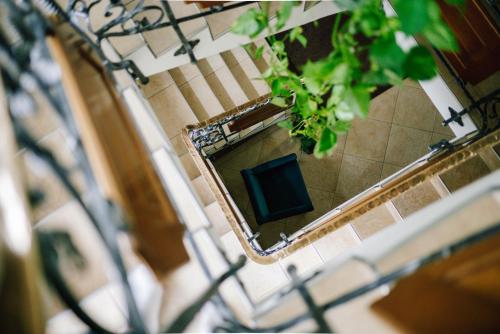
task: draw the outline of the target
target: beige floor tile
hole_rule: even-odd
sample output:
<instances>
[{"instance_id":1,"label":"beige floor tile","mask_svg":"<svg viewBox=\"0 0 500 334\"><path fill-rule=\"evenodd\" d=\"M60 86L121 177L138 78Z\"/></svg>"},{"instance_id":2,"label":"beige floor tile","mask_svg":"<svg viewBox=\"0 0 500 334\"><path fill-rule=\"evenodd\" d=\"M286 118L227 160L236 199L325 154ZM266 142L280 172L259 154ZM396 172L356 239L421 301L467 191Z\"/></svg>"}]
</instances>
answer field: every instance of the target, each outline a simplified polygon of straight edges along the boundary
<instances>
[{"instance_id":1,"label":"beige floor tile","mask_svg":"<svg viewBox=\"0 0 500 334\"><path fill-rule=\"evenodd\" d=\"M430 181L427 181L403 193L396 198L392 200L393 203L402 217L406 217L415 212L425 207L434 202L439 200L441 197L436 189Z\"/></svg>"},{"instance_id":2,"label":"beige floor tile","mask_svg":"<svg viewBox=\"0 0 500 334\"><path fill-rule=\"evenodd\" d=\"M221 236L225 234L230 231L231 231L231 227L219 204L216 202L214 202L204 208L207 215L212 224L217 235Z\"/></svg>"},{"instance_id":3,"label":"beige floor tile","mask_svg":"<svg viewBox=\"0 0 500 334\"><path fill-rule=\"evenodd\" d=\"M146 98L149 98L155 94L168 87L174 83L173 79L168 71L164 71L149 77L149 83L145 85L141 85L141 88Z\"/></svg>"},{"instance_id":4,"label":"beige floor tile","mask_svg":"<svg viewBox=\"0 0 500 334\"><path fill-rule=\"evenodd\" d=\"M315 156L302 153L299 162L300 169L307 187L330 192L334 192L337 185L342 158L342 154L335 152L331 156L320 159L313 157Z\"/></svg>"},{"instance_id":5,"label":"beige floor tile","mask_svg":"<svg viewBox=\"0 0 500 334\"><path fill-rule=\"evenodd\" d=\"M402 166L405 166L414 161L415 161L427 153L432 134L430 132L399 126L393 124L391 130L385 159L385 163Z\"/></svg>"},{"instance_id":6,"label":"beige floor tile","mask_svg":"<svg viewBox=\"0 0 500 334\"><path fill-rule=\"evenodd\" d=\"M439 142L444 139L445 140L449 141L455 137L454 135L449 135L433 132L435 133L432 133L431 139L430 141L431 145L435 144Z\"/></svg>"},{"instance_id":7,"label":"beige floor tile","mask_svg":"<svg viewBox=\"0 0 500 334\"><path fill-rule=\"evenodd\" d=\"M206 206L214 202L215 201L215 197L208 184L204 178L203 176L199 176L191 181L194 188L201 200L203 205Z\"/></svg>"},{"instance_id":8,"label":"beige floor tile","mask_svg":"<svg viewBox=\"0 0 500 334\"><path fill-rule=\"evenodd\" d=\"M421 88L420 83L411 79L405 79L403 82L403 86L417 88Z\"/></svg>"},{"instance_id":9,"label":"beige floor tile","mask_svg":"<svg viewBox=\"0 0 500 334\"><path fill-rule=\"evenodd\" d=\"M230 168L238 171L245 168L252 168L256 166L259 162L259 158L262 145L262 141L258 140L258 138L251 138L246 141L238 146L234 146L231 150L226 153L217 160L214 161L214 164L219 168Z\"/></svg>"},{"instance_id":10,"label":"beige floor tile","mask_svg":"<svg viewBox=\"0 0 500 334\"><path fill-rule=\"evenodd\" d=\"M283 129L278 130L273 132L269 135L262 139L262 146L259 157L259 164L267 162L294 153L299 157L300 155L300 149L298 140L289 137L287 131Z\"/></svg>"},{"instance_id":11,"label":"beige floor tile","mask_svg":"<svg viewBox=\"0 0 500 334\"><path fill-rule=\"evenodd\" d=\"M353 220L351 224L361 240L365 239L378 232L390 225L396 223L396 221L393 216L389 210L384 204L367 212L361 216Z\"/></svg>"},{"instance_id":12,"label":"beige floor tile","mask_svg":"<svg viewBox=\"0 0 500 334\"><path fill-rule=\"evenodd\" d=\"M336 230L316 241L312 243L313 247L317 250L322 259L326 262L336 257L340 254L349 249L357 245L361 242L360 239L350 224L348 224Z\"/></svg>"},{"instance_id":13,"label":"beige floor tile","mask_svg":"<svg viewBox=\"0 0 500 334\"><path fill-rule=\"evenodd\" d=\"M188 176L191 181L201 175L201 173L196 165L194 160L191 155L192 154L186 153L179 158L185 171Z\"/></svg>"},{"instance_id":14,"label":"beige floor tile","mask_svg":"<svg viewBox=\"0 0 500 334\"><path fill-rule=\"evenodd\" d=\"M280 234L285 232L286 222L285 224L286 218L281 220L275 221L264 224L257 227L256 231L260 232L261 235L258 237L258 241L262 248L266 249L274 245L278 242L282 240ZM250 204L247 210L252 210ZM249 216L251 217L253 213Z\"/></svg>"},{"instance_id":15,"label":"beige floor tile","mask_svg":"<svg viewBox=\"0 0 500 334\"><path fill-rule=\"evenodd\" d=\"M310 245L296 251L283 259L280 260L280 263L285 272L290 277L287 271L287 269L290 265L294 265L297 269L297 273L299 276L303 276L316 270L324 263L314 247Z\"/></svg>"},{"instance_id":16,"label":"beige floor tile","mask_svg":"<svg viewBox=\"0 0 500 334\"><path fill-rule=\"evenodd\" d=\"M338 184L335 193L333 204L335 206L339 205L365 190L380 180L380 176L382 171L382 163L351 156L344 154L339 176Z\"/></svg>"},{"instance_id":17,"label":"beige floor tile","mask_svg":"<svg viewBox=\"0 0 500 334\"><path fill-rule=\"evenodd\" d=\"M381 177L381 180L386 178L390 176L403 168L399 166L386 163L383 164L383 165Z\"/></svg>"},{"instance_id":18,"label":"beige floor tile","mask_svg":"<svg viewBox=\"0 0 500 334\"><path fill-rule=\"evenodd\" d=\"M249 202L249 198L247 189L245 185L243 177L241 175L239 170L235 170L230 168L220 168L218 170L228 191L238 207L242 210L246 209Z\"/></svg>"},{"instance_id":19,"label":"beige floor tile","mask_svg":"<svg viewBox=\"0 0 500 334\"><path fill-rule=\"evenodd\" d=\"M389 123L368 119L363 120L358 118L353 121L353 125L348 134L344 152L351 155L368 159L384 162L385 153L389 137L391 126Z\"/></svg>"},{"instance_id":20,"label":"beige floor tile","mask_svg":"<svg viewBox=\"0 0 500 334\"><path fill-rule=\"evenodd\" d=\"M370 109L368 114L368 118L386 122L392 122L395 110L396 104L397 99L399 91L399 87L393 87L388 90L374 98L371 102Z\"/></svg>"},{"instance_id":21,"label":"beige floor tile","mask_svg":"<svg viewBox=\"0 0 500 334\"><path fill-rule=\"evenodd\" d=\"M393 123L400 125L427 131L432 131L434 126L434 117L436 113L436 109L426 94L422 89L410 87L403 87L400 91L397 100Z\"/></svg>"},{"instance_id":22,"label":"beige floor tile","mask_svg":"<svg viewBox=\"0 0 500 334\"><path fill-rule=\"evenodd\" d=\"M444 173L439 176L451 193L461 188L466 185L471 183L480 178L490 173L490 170L486 164L479 156L476 156L463 163Z\"/></svg>"},{"instance_id":23,"label":"beige floor tile","mask_svg":"<svg viewBox=\"0 0 500 334\"><path fill-rule=\"evenodd\" d=\"M199 122L176 85L171 85L165 89L150 98L149 100L159 122L169 138L171 138L179 134L184 127L190 124L195 124Z\"/></svg>"},{"instance_id":24,"label":"beige floor tile","mask_svg":"<svg viewBox=\"0 0 500 334\"><path fill-rule=\"evenodd\" d=\"M286 222L285 228L285 232L287 235L291 235L309 223L315 220L326 213L331 209L331 205L333 198L333 193L310 188L308 188L308 192L310 197L313 204L314 210L303 214L291 217Z\"/></svg>"},{"instance_id":25,"label":"beige floor tile","mask_svg":"<svg viewBox=\"0 0 500 334\"><path fill-rule=\"evenodd\" d=\"M203 121L218 115L224 112L224 109L203 76L197 76L189 81L189 82L179 87L179 88L187 102L199 121Z\"/></svg>"}]
</instances>

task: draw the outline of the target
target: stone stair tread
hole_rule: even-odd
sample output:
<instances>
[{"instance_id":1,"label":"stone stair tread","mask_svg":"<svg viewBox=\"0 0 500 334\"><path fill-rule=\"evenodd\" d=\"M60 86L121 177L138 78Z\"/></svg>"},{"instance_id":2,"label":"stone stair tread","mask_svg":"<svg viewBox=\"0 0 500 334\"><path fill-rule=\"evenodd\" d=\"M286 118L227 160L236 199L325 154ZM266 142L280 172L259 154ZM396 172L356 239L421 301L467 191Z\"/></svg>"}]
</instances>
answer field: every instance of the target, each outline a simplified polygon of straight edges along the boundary
<instances>
[{"instance_id":1,"label":"stone stair tread","mask_svg":"<svg viewBox=\"0 0 500 334\"><path fill-rule=\"evenodd\" d=\"M179 159L190 180L192 180L200 176L201 174L193 158L189 152L188 152L179 157Z\"/></svg>"},{"instance_id":2,"label":"stone stair tread","mask_svg":"<svg viewBox=\"0 0 500 334\"><path fill-rule=\"evenodd\" d=\"M187 64L177 68L169 70L176 84L185 98L187 102L197 117L199 121L202 121L218 115L224 112L224 109L215 95L199 68L195 65L191 64Z\"/></svg>"},{"instance_id":3,"label":"stone stair tread","mask_svg":"<svg viewBox=\"0 0 500 334\"><path fill-rule=\"evenodd\" d=\"M393 224L398 222L398 218L390 210L387 205L382 205L367 212L366 213L350 222L350 223L361 240L365 239L378 232L382 230L386 227Z\"/></svg>"},{"instance_id":4,"label":"stone stair tread","mask_svg":"<svg viewBox=\"0 0 500 334\"><path fill-rule=\"evenodd\" d=\"M238 106L248 102L248 98L231 72L224 62L220 55L216 55L199 61L198 65L208 84L226 112Z\"/></svg>"},{"instance_id":5,"label":"stone stair tread","mask_svg":"<svg viewBox=\"0 0 500 334\"><path fill-rule=\"evenodd\" d=\"M231 227L223 211L218 202L213 202L205 207L205 211L214 228L215 232L219 237L231 231Z\"/></svg>"},{"instance_id":6,"label":"stone stair tread","mask_svg":"<svg viewBox=\"0 0 500 334\"><path fill-rule=\"evenodd\" d=\"M359 237L354 230L351 224L347 224L339 228L333 232L326 235L320 239L316 240L312 244L319 254L324 262L326 262L336 257L343 252L361 243L361 241Z\"/></svg>"},{"instance_id":7,"label":"stone stair tread","mask_svg":"<svg viewBox=\"0 0 500 334\"><path fill-rule=\"evenodd\" d=\"M436 188L431 181L428 180L419 185L416 186L401 194L396 198L391 201L397 209L400 214L404 218L417 211L442 198L439 192Z\"/></svg>"},{"instance_id":8,"label":"stone stair tread","mask_svg":"<svg viewBox=\"0 0 500 334\"><path fill-rule=\"evenodd\" d=\"M240 277L250 296L255 303L262 300L288 283L289 281L284 271L278 263L274 263L266 265L257 264L247 257L247 263L240 271ZM234 232L230 231L221 237L221 242L225 250L230 261L235 262L240 254L245 254Z\"/></svg>"},{"instance_id":9,"label":"stone stair tread","mask_svg":"<svg viewBox=\"0 0 500 334\"><path fill-rule=\"evenodd\" d=\"M250 55L255 65L258 69L260 73L264 73L269 67L271 63L271 56L268 52L270 51L270 48L265 39L260 39L262 40L255 41L249 44L249 48L253 51L251 52L254 53L256 49L262 46L264 48L264 52L263 52L261 57L257 59L252 56L254 55Z\"/></svg>"},{"instance_id":10,"label":"stone stair tread","mask_svg":"<svg viewBox=\"0 0 500 334\"><path fill-rule=\"evenodd\" d=\"M174 80L171 75L167 70L162 72L158 73L149 77L149 82L145 85L141 85L141 88L146 98L149 98L155 94L168 87L173 84L174 84Z\"/></svg>"},{"instance_id":11,"label":"stone stair tread","mask_svg":"<svg viewBox=\"0 0 500 334\"><path fill-rule=\"evenodd\" d=\"M198 123L198 120L179 89L176 85L171 85L157 93L149 99L151 105L162 127L169 138L179 135L182 129L188 125Z\"/></svg>"},{"instance_id":12,"label":"stone stair tread","mask_svg":"<svg viewBox=\"0 0 500 334\"><path fill-rule=\"evenodd\" d=\"M244 54L240 51L233 52L234 50L221 52L221 56L244 92L249 100L252 100L266 94L270 91L266 83L261 80L253 80L260 77L260 73L252 60L244 50ZM242 58L242 62L239 61L237 57Z\"/></svg>"},{"instance_id":13,"label":"stone stair tread","mask_svg":"<svg viewBox=\"0 0 500 334\"><path fill-rule=\"evenodd\" d=\"M215 196L210 188L208 184L202 175L200 175L191 181L193 186L201 201L204 206L207 206L212 203L216 200Z\"/></svg>"},{"instance_id":14,"label":"stone stair tread","mask_svg":"<svg viewBox=\"0 0 500 334\"><path fill-rule=\"evenodd\" d=\"M223 113L224 109L203 76L197 76L184 85L179 88L185 97L194 113L195 113L200 121L203 121Z\"/></svg>"},{"instance_id":15,"label":"stone stair tread","mask_svg":"<svg viewBox=\"0 0 500 334\"><path fill-rule=\"evenodd\" d=\"M442 181L451 193L461 188L490 173L491 171L487 164L486 164L482 158L478 155L473 157L458 165L443 173L439 176Z\"/></svg>"}]
</instances>

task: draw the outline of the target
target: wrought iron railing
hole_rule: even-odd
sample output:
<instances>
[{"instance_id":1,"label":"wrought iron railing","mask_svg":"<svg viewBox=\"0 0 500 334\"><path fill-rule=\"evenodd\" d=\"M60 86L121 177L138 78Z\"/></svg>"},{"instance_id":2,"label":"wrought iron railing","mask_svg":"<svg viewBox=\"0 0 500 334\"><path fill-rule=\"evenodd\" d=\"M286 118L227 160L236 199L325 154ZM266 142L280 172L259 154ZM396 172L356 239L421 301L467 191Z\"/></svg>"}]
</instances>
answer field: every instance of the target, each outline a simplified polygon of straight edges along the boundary
<instances>
[{"instance_id":1,"label":"wrought iron railing","mask_svg":"<svg viewBox=\"0 0 500 334\"><path fill-rule=\"evenodd\" d=\"M44 43L46 29L50 27L45 19L29 1L15 2L1 0L0 5L5 6L9 12L2 12L2 28L0 32L0 70L8 96L11 116L18 142L46 162L60 181L83 209L98 232L119 273L127 304L129 331L146 334L147 329L137 307L117 243L117 235L119 227L122 223L120 215L116 214L117 208L101 195L87 157L83 148L77 128L62 88L56 65L52 61ZM379 277L371 283L360 287L321 305L317 305L309 293L306 281L298 277L293 267L288 270L292 278L292 284L288 291L298 291L308 308L307 312L270 327L265 328L253 327L243 324L234 316L219 292L219 288L224 281L234 276L245 263L245 258L241 257L236 263L230 265L228 271L215 279L208 274L211 284L208 290L180 315L171 325L166 328L166 332L180 332L186 329L195 316L208 301L213 301L219 311L223 316L223 323L213 330L229 332L275 332L284 331L307 319L313 319L321 332L332 331L324 316L326 311L356 298L368 292L415 272L419 268L431 262L444 258L457 251L499 233L500 224L496 224L405 265L385 275ZM34 89L40 90L50 103L68 131L73 143L72 151L77 161L77 166L84 174L88 196L84 199L69 177L69 171L60 164L51 151L41 146L21 124L20 118L27 113L34 112L34 104L30 96ZM40 245L45 273L63 301L92 330L99 333L110 333L80 308L78 301L71 293L59 271L58 264L59 255L56 244L64 244L77 262L82 260L72 246L66 235L57 233L39 235ZM192 238L191 232L187 231L187 240L200 252ZM11 30L6 33L5 24ZM201 263L206 269L207 263Z\"/></svg>"},{"instance_id":2,"label":"wrought iron railing","mask_svg":"<svg viewBox=\"0 0 500 334\"><path fill-rule=\"evenodd\" d=\"M175 56L188 54L191 62L197 61L193 50L200 41L198 39L189 40L182 31L180 24L203 17L248 5L254 1L239 2L228 4L216 4L196 14L177 18L167 0L161 0L156 4L145 4L145 0L138 0L131 6L127 1L117 0L97 0L93 1L75 0L68 1L67 7L63 8L54 0L35 0L35 4L49 14L71 25L74 29L92 48L110 71L125 70L135 79L144 84L149 80L141 71L133 61L125 59L118 61L113 61L103 52L102 42L110 38L125 37L168 27L173 27L181 46L174 54ZM94 29L90 19L100 15L112 18L101 27ZM98 7L106 1L105 12L99 12ZM144 14L154 14L154 19L150 21Z\"/></svg>"}]
</instances>

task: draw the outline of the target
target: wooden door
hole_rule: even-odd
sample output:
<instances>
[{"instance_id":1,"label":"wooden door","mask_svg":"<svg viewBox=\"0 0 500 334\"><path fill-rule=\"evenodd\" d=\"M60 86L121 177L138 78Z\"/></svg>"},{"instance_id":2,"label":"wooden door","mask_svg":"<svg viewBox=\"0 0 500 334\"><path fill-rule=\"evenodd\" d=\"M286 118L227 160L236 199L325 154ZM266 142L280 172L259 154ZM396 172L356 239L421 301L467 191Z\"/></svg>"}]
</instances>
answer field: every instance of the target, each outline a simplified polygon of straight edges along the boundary
<instances>
[{"instance_id":1,"label":"wooden door","mask_svg":"<svg viewBox=\"0 0 500 334\"><path fill-rule=\"evenodd\" d=\"M481 81L500 70L500 32L498 24L495 20L489 13L481 0L471 0L465 1L465 9L448 5L444 0L440 0L439 3L442 13L444 19L456 35L459 45L461 51L454 53L446 53L445 56L463 80L472 84L476 84Z\"/></svg>"}]
</instances>

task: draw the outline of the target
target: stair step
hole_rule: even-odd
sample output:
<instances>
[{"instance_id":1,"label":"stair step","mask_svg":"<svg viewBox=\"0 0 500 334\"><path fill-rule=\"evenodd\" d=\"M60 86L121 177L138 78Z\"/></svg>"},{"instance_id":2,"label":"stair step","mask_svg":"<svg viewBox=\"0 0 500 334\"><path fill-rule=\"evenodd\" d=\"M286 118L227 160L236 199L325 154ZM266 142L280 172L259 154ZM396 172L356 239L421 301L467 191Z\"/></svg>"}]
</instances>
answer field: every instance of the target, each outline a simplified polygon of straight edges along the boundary
<instances>
[{"instance_id":1,"label":"stair step","mask_svg":"<svg viewBox=\"0 0 500 334\"><path fill-rule=\"evenodd\" d=\"M254 58L253 56L251 57L255 65L258 69L260 73L264 73L269 67L271 63L271 59L272 55L270 54L269 53L271 49L265 39L260 39L260 40L250 43L248 47L249 47L252 53L253 54L254 54L256 49L262 46L264 48L264 52L262 53L262 57L258 59Z\"/></svg>"},{"instance_id":2,"label":"stair step","mask_svg":"<svg viewBox=\"0 0 500 334\"><path fill-rule=\"evenodd\" d=\"M351 225L348 224L341 227L333 232L326 235L320 239L313 242L312 244L319 254L324 262L326 262L336 257L340 254L349 249L361 243L360 239Z\"/></svg>"},{"instance_id":3,"label":"stair step","mask_svg":"<svg viewBox=\"0 0 500 334\"><path fill-rule=\"evenodd\" d=\"M201 173L196 164L193 158L189 152L188 152L179 157L180 160L190 180L192 180L200 176L202 174Z\"/></svg>"},{"instance_id":4,"label":"stair step","mask_svg":"<svg viewBox=\"0 0 500 334\"><path fill-rule=\"evenodd\" d=\"M149 31L142 33L143 37L154 56L158 57L168 51L180 47L180 41L172 26L158 29ZM187 4L182 1L172 1L169 3L174 15L178 18L198 14L199 11L195 4ZM200 18L181 23L180 27L183 33L188 39L204 29L205 29L206 25L204 18ZM139 21L146 17L149 22L154 22L158 19L158 15L157 11L150 11L146 10L135 16L134 19ZM158 0L145 0L143 6L158 5ZM127 7L129 10L138 3L134 1L128 3ZM162 22L168 22L168 18L165 16Z\"/></svg>"},{"instance_id":5,"label":"stair step","mask_svg":"<svg viewBox=\"0 0 500 334\"><path fill-rule=\"evenodd\" d=\"M164 71L157 74L150 76L148 84L144 85L140 84L140 86L146 98L150 98L150 97L173 84L174 84L174 80L168 71Z\"/></svg>"},{"instance_id":6,"label":"stair step","mask_svg":"<svg viewBox=\"0 0 500 334\"><path fill-rule=\"evenodd\" d=\"M176 85L171 85L157 93L150 98L149 101L162 127L169 138L172 138L180 134L182 129L188 125L199 123L197 118L179 89Z\"/></svg>"},{"instance_id":7,"label":"stair step","mask_svg":"<svg viewBox=\"0 0 500 334\"><path fill-rule=\"evenodd\" d=\"M218 115L224 112L224 109L210 87L202 74L196 65L188 64L169 71L180 90L191 108L197 117L199 121L203 121Z\"/></svg>"},{"instance_id":8,"label":"stair step","mask_svg":"<svg viewBox=\"0 0 500 334\"><path fill-rule=\"evenodd\" d=\"M412 188L405 192L401 194L396 198L392 200L392 202L402 217L405 218L411 214L417 211L442 198L439 192L431 181L426 181L421 184L417 186Z\"/></svg>"},{"instance_id":9,"label":"stair step","mask_svg":"<svg viewBox=\"0 0 500 334\"><path fill-rule=\"evenodd\" d=\"M223 211L218 202L213 202L205 207L205 211L207 215L213 226L215 232L219 237L231 231L231 227Z\"/></svg>"},{"instance_id":10,"label":"stair step","mask_svg":"<svg viewBox=\"0 0 500 334\"><path fill-rule=\"evenodd\" d=\"M500 169L500 158L494 148L488 146L479 151L479 154L482 159L491 171L493 171L497 169Z\"/></svg>"},{"instance_id":11,"label":"stair step","mask_svg":"<svg viewBox=\"0 0 500 334\"><path fill-rule=\"evenodd\" d=\"M303 277L307 274L309 274L319 269L323 266L324 262L317 251L311 244L294 252L288 256L278 261L287 275L290 279L287 269L290 265L294 265L296 267L298 275Z\"/></svg>"},{"instance_id":12,"label":"stair step","mask_svg":"<svg viewBox=\"0 0 500 334\"><path fill-rule=\"evenodd\" d=\"M396 211L396 214L391 204L387 205L382 205L375 208L367 212L361 216L351 221L351 224L357 234L361 240L363 240L378 232L382 230L388 226L402 220Z\"/></svg>"},{"instance_id":13,"label":"stair step","mask_svg":"<svg viewBox=\"0 0 500 334\"><path fill-rule=\"evenodd\" d=\"M245 93L249 100L253 100L270 92L270 89L264 81L259 79L261 74L246 51L240 47L235 49L224 52L220 54Z\"/></svg>"},{"instance_id":14,"label":"stair step","mask_svg":"<svg viewBox=\"0 0 500 334\"><path fill-rule=\"evenodd\" d=\"M490 173L491 171L490 169L483 159L479 156L475 156L445 172L439 176L443 183L448 188L450 192L454 192L459 189Z\"/></svg>"},{"instance_id":15,"label":"stair step","mask_svg":"<svg viewBox=\"0 0 500 334\"><path fill-rule=\"evenodd\" d=\"M204 206L207 206L212 203L216 200L215 196L203 176L200 175L191 181L194 188Z\"/></svg>"},{"instance_id":16,"label":"stair step","mask_svg":"<svg viewBox=\"0 0 500 334\"><path fill-rule=\"evenodd\" d=\"M254 302L260 301L282 287L289 282L288 278L279 263L275 263L264 265L258 264L248 258L244 267L239 271L240 277L250 296ZM245 254L239 241L234 232L230 231L221 237L221 242L225 250L230 261L235 262L241 254Z\"/></svg>"},{"instance_id":17,"label":"stair step","mask_svg":"<svg viewBox=\"0 0 500 334\"><path fill-rule=\"evenodd\" d=\"M238 106L248 102L248 98L227 66L220 55L215 55L199 61L198 66L205 79L226 112Z\"/></svg>"}]
</instances>

